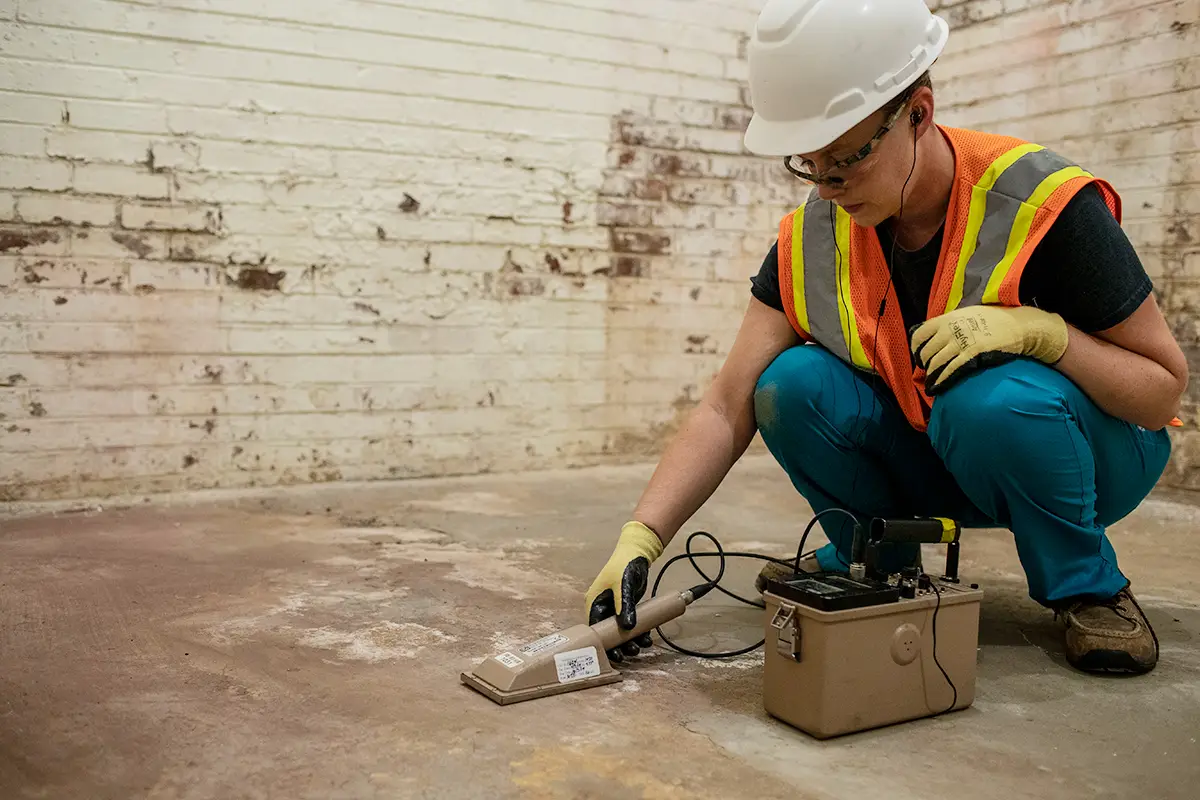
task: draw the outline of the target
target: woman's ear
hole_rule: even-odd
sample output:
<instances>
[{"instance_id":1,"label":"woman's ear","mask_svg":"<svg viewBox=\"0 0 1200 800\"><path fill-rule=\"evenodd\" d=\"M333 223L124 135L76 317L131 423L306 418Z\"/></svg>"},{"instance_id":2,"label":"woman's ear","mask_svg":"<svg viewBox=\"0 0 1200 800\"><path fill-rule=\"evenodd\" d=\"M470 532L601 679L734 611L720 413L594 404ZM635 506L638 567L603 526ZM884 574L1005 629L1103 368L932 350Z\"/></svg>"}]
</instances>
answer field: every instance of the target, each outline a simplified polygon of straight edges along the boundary
<instances>
[{"instance_id":1,"label":"woman's ear","mask_svg":"<svg viewBox=\"0 0 1200 800\"><path fill-rule=\"evenodd\" d=\"M919 138L932 123L934 100L932 92L926 87L922 87L916 92L911 100L911 108L909 120L914 130L914 134Z\"/></svg>"}]
</instances>

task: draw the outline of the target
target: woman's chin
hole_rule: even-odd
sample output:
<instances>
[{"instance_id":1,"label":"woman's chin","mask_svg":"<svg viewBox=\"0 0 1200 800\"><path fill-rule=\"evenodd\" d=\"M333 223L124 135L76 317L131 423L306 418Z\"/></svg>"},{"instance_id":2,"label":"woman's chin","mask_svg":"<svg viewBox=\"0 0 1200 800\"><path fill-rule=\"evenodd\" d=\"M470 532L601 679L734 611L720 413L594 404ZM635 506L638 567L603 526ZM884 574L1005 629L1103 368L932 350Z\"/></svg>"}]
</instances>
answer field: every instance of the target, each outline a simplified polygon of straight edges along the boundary
<instances>
[{"instance_id":1,"label":"woman's chin","mask_svg":"<svg viewBox=\"0 0 1200 800\"><path fill-rule=\"evenodd\" d=\"M867 203L852 204L842 205L842 207L860 227L873 227L882 221L877 218L877 210L871 205Z\"/></svg>"}]
</instances>

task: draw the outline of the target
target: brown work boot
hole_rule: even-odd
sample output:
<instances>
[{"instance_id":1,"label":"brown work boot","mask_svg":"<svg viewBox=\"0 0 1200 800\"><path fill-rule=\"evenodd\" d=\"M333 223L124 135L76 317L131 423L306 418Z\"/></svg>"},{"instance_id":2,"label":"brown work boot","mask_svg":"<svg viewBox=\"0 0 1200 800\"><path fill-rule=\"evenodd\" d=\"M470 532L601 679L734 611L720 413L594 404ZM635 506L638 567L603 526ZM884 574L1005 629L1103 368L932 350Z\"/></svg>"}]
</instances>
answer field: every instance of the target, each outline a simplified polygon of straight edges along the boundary
<instances>
[{"instance_id":1,"label":"brown work boot","mask_svg":"<svg viewBox=\"0 0 1200 800\"><path fill-rule=\"evenodd\" d=\"M1159 648L1156 635L1129 588L1127 587L1111 599L1101 602L1077 602L1060 611L1066 622L1066 656L1070 664L1083 671L1103 673L1116 672L1140 674L1148 672L1156 666Z\"/></svg>"},{"instance_id":2,"label":"brown work boot","mask_svg":"<svg viewBox=\"0 0 1200 800\"><path fill-rule=\"evenodd\" d=\"M755 588L761 595L764 591L768 580L785 580L795 574L794 561L787 563L767 562L755 579ZM813 573L821 570L815 555L802 558L799 565L801 572Z\"/></svg>"}]
</instances>

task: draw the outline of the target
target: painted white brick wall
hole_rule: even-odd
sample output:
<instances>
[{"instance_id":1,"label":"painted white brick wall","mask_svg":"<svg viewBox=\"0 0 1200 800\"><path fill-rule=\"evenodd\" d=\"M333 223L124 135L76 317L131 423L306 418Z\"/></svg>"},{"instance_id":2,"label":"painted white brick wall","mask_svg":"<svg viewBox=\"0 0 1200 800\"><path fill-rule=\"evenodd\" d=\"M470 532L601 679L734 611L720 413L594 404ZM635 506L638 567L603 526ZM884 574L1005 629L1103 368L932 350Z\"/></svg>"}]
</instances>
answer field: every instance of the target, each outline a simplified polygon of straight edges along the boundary
<instances>
[{"instance_id":1,"label":"painted white brick wall","mask_svg":"<svg viewBox=\"0 0 1200 800\"><path fill-rule=\"evenodd\" d=\"M748 280L772 240L775 220L799 199L802 189L742 153L744 40L762 0L536 0L444 2L429 0L0 0L0 453L0 499L44 499L584 464L651 454L717 368L748 299Z\"/></svg>"},{"instance_id":2,"label":"painted white brick wall","mask_svg":"<svg viewBox=\"0 0 1200 800\"><path fill-rule=\"evenodd\" d=\"M720 366L779 218L804 192L777 164L743 154L740 136L747 119L743 41L763 0L462 0L0 0L0 500L44 499L576 465L653 455ZM956 28L937 73L941 119L1035 138L1068 151L1112 176L1126 195L1129 227L1192 349L1197 271L1197 1L931 0Z\"/></svg>"},{"instance_id":3,"label":"painted white brick wall","mask_svg":"<svg viewBox=\"0 0 1200 800\"><path fill-rule=\"evenodd\" d=\"M1092 172L1110 179L1122 195L1124 227L1154 281L1157 298L1189 358L1193 376L1200 376L1200 115L1200 0L930 0L929 5L950 20L954 28L950 46L934 71L940 118L949 124L989 130L1030 139L1076 159ZM1172 434L1176 447L1163 484L1200 489L1200 378L1193 377L1183 415L1187 428Z\"/></svg>"}]
</instances>

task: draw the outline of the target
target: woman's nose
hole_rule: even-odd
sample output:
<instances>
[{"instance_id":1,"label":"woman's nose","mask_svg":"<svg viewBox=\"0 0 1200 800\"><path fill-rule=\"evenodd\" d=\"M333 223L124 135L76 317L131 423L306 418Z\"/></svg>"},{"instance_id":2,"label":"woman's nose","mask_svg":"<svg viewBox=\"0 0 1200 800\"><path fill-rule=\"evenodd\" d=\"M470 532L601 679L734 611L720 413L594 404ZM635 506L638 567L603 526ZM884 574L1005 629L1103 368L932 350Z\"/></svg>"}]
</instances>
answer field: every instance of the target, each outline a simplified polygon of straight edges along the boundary
<instances>
[{"instance_id":1,"label":"woman's nose","mask_svg":"<svg viewBox=\"0 0 1200 800\"><path fill-rule=\"evenodd\" d=\"M838 185L824 184L818 185L818 196L823 200L829 201L833 200L841 195L844 188Z\"/></svg>"}]
</instances>

